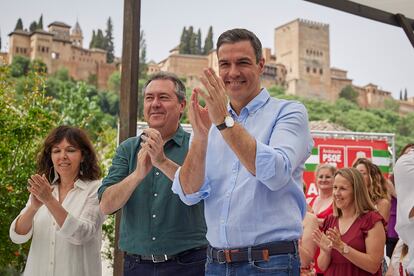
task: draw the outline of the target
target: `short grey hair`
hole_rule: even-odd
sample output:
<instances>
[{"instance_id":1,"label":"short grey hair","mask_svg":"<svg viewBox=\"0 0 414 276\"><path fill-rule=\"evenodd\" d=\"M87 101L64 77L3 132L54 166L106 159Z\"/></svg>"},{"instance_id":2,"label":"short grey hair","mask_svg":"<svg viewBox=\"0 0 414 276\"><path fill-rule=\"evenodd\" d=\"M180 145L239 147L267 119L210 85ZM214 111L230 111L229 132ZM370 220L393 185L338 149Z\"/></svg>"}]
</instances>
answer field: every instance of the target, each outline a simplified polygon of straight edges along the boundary
<instances>
[{"instance_id":1,"label":"short grey hair","mask_svg":"<svg viewBox=\"0 0 414 276\"><path fill-rule=\"evenodd\" d=\"M219 36L216 46L218 54L219 49L222 45L227 43L232 44L243 41L249 41L254 51L256 59L257 64L262 57L262 45L260 41L256 35L252 32L246 29L242 29L238 28L235 29L227 30Z\"/></svg>"},{"instance_id":2,"label":"short grey hair","mask_svg":"<svg viewBox=\"0 0 414 276\"><path fill-rule=\"evenodd\" d=\"M155 80L169 80L173 82L175 87L175 94L176 94L179 101L179 102L183 102L186 98L186 90L185 86L182 81L178 78L178 76L173 73L164 71L160 71L150 76L149 78L144 85L142 92L144 95L146 90L146 89L151 82Z\"/></svg>"}]
</instances>

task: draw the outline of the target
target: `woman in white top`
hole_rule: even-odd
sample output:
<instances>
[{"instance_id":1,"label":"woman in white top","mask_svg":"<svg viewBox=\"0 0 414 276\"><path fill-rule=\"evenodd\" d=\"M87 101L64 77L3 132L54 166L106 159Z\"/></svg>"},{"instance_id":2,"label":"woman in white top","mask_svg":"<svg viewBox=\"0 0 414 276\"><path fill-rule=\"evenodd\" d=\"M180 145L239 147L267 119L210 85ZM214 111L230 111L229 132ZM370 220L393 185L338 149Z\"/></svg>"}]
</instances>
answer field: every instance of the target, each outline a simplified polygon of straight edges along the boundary
<instances>
[{"instance_id":1,"label":"woman in white top","mask_svg":"<svg viewBox=\"0 0 414 276\"><path fill-rule=\"evenodd\" d=\"M397 243L394 249L394 251L390 260L390 262L386 276L407 276L408 274L406 270L407 269L408 261L407 255L408 251L408 246L400 239Z\"/></svg>"},{"instance_id":2,"label":"woman in white top","mask_svg":"<svg viewBox=\"0 0 414 276\"><path fill-rule=\"evenodd\" d=\"M32 237L31 245L26 265L24 275L37 276L57 275L62 276L97 276L101 275L101 258L100 254L102 237L101 228L105 216L100 212L97 196L97 190L100 184L100 171L94 149L86 134L80 129L67 126L61 126L51 131L45 140L37 162L37 173L28 180L28 188L30 196L26 206L12 223L10 229L10 236L13 242L19 244L27 242Z\"/></svg>"}]
</instances>

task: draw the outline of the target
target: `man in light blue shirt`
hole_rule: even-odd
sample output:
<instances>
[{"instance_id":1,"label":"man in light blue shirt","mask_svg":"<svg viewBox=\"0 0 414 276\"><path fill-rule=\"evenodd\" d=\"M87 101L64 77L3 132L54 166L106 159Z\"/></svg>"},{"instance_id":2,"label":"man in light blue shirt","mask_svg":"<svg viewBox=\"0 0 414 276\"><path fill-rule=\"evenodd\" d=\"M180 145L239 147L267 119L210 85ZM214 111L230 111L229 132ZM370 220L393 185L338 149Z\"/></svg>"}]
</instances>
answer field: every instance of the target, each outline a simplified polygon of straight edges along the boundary
<instances>
[{"instance_id":1,"label":"man in light blue shirt","mask_svg":"<svg viewBox=\"0 0 414 276\"><path fill-rule=\"evenodd\" d=\"M305 199L302 190L302 177L305 161L309 156L313 144L308 125L307 111L301 103L271 98L267 90L260 87L260 77L264 69L264 61L260 40L251 32L244 29L234 29L225 32L218 38L217 49L219 68L219 76L211 69L206 69L201 79L206 90L194 89L189 109L189 116L193 129L193 135L190 149L182 167L177 170L172 188L185 204L192 205L204 199L207 228L207 238L210 244L207 254L206 275L227 275L232 272L242 275L254 275L264 273L275 275L299 275L299 261L297 243L302 234L302 222L306 209ZM205 100L206 108L199 106L199 95Z\"/></svg>"}]
</instances>

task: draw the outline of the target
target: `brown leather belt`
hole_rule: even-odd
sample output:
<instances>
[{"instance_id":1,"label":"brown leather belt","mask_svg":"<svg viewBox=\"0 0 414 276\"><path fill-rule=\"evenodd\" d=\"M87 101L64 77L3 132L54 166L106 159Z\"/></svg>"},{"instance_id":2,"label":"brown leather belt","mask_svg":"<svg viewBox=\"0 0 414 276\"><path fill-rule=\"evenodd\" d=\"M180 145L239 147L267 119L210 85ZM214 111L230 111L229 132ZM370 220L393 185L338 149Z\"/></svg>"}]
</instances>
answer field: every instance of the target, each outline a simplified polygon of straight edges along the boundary
<instances>
[{"instance_id":1,"label":"brown leather belt","mask_svg":"<svg viewBox=\"0 0 414 276\"><path fill-rule=\"evenodd\" d=\"M277 255L293 253L297 253L297 241L276 241L278 242L273 242L259 245L251 247L232 249L219 249L209 246L207 250L207 256L211 258L212 260L222 264L227 263L239 262L252 261L268 261L270 256Z\"/></svg>"}]
</instances>

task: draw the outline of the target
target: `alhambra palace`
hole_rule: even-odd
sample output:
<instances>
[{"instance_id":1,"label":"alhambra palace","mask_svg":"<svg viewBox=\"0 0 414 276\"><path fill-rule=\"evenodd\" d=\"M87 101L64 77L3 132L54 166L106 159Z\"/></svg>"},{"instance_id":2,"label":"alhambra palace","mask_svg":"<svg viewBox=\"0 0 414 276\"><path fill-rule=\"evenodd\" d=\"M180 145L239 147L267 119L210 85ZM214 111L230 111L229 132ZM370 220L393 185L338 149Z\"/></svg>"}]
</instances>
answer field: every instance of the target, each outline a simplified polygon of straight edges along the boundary
<instances>
[{"instance_id":1,"label":"alhambra palace","mask_svg":"<svg viewBox=\"0 0 414 276\"><path fill-rule=\"evenodd\" d=\"M275 85L285 88L287 93L307 98L319 99L334 102L343 88L350 85L359 93L358 102L362 108L383 108L386 99L393 99L390 91L379 90L378 85L370 83L364 86L356 86L347 76L347 70L331 67L330 60L329 25L301 19L297 19L278 27L274 31L274 44L275 56L269 48L263 48L263 55L266 61L265 69L262 78L262 83L265 88ZM21 31L14 31L9 34L9 53L0 53L0 65L2 60L11 63L14 56L19 55L27 56L31 59L41 59L47 66L48 72L52 74L62 67L68 68L70 76L77 80L87 80L91 74L96 75L98 87L105 88L109 77L115 70L119 70L119 64L106 64L106 51L99 49L83 49L83 37L81 29L78 23L73 27L61 22L54 22L48 25L48 31L38 30L33 32ZM150 61L148 65L148 75L160 71L170 71L185 79L188 87L192 88L200 84L198 78L204 68L211 67L218 71L218 63L215 50L210 51L209 55L199 55L179 54L178 46L171 50L168 57L157 63ZM398 101L400 113L405 114L414 111L414 98L410 97L407 101Z\"/></svg>"}]
</instances>

